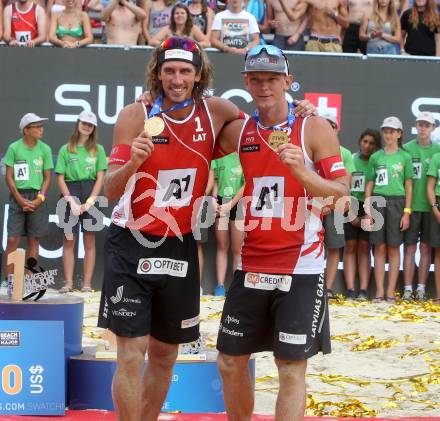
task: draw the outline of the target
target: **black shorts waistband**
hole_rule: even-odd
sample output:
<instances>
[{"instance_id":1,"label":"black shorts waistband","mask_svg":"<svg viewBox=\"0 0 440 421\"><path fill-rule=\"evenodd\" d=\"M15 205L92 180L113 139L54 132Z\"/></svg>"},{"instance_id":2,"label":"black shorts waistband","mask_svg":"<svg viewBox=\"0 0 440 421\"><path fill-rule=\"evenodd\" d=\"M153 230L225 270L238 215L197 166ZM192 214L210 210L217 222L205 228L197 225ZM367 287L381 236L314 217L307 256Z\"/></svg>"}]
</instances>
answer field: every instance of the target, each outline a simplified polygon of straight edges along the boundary
<instances>
[{"instance_id":1,"label":"black shorts waistband","mask_svg":"<svg viewBox=\"0 0 440 421\"><path fill-rule=\"evenodd\" d=\"M318 41L325 44L331 43L340 44L340 42L338 38L328 37L324 37L314 36L314 35L309 37L309 40L316 41Z\"/></svg>"}]
</instances>

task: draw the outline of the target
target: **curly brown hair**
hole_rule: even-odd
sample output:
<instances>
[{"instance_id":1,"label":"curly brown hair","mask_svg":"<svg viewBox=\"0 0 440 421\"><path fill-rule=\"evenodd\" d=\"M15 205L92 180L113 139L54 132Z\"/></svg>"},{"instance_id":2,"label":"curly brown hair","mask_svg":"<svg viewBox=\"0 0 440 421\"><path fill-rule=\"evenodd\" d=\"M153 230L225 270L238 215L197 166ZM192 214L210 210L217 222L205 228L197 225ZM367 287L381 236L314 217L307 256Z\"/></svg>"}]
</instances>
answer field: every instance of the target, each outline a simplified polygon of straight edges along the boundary
<instances>
[{"instance_id":1,"label":"curly brown hair","mask_svg":"<svg viewBox=\"0 0 440 421\"><path fill-rule=\"evenodd\" d=\"M208 94L213 78L213 67L209 60L207 55L197 42L190 40L197 45L200 55L200 60L201 64L200 68L196 68L196 72L200 77L200 81L195 83L192 92L192 97L195 103L201 102ZM162 83L158 76L162 67L158 63L158 56L162 51L162 47L160 46L154 49L149 63L147 67L146 80L146 88L150 91L153 98L157 98L163 92Z\"/></svg>"},{"instance_id":2,"label":"curly brown hair","mask_svg":"<svg viewBox=\"0 0 440 421\"><path fill-rule=\"evenodd\" d=\"M435 0L428 0L422 13L423 24L427 26L431 32L435 32L436 30L440 28L440 19ZM418 8L415 2L411 10L409 18L409 22L411 22L414 29L417 30L419 23L419 15Z\"/></svg>"}]
</instances>

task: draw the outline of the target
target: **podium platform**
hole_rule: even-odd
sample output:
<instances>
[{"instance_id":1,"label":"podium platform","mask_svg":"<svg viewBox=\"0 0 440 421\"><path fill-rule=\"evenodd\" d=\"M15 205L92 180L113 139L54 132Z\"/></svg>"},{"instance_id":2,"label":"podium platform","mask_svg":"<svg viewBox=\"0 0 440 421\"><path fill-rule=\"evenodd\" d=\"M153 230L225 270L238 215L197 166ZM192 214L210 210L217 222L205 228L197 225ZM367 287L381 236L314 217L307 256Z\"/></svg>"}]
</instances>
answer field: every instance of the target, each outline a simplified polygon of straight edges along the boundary
<instances>
[{"instance_id":1,"label":"podium platform","mask_svg":"<svg viewBox=\"0 0 440 421\"><path fill-rule=\"evenodd\" d=\"M221 381L216 362L216 351L207 353L207 360L190 360L186 361L178 359L174 368L171 386L162 408L163 412L206 413L224 412L225 408L223 400ZM117 362L113 359L95 359L95 348L85 348L83 354L70 358L68 374L69 379L70 403L69 408L74 410L87 409L97 409L114 410L111 393L111 385ZM255 360L251 359L249 367L254 384L255 374ZM193 358L190 354L187 358Z\"/></svg>"}]
</instances>

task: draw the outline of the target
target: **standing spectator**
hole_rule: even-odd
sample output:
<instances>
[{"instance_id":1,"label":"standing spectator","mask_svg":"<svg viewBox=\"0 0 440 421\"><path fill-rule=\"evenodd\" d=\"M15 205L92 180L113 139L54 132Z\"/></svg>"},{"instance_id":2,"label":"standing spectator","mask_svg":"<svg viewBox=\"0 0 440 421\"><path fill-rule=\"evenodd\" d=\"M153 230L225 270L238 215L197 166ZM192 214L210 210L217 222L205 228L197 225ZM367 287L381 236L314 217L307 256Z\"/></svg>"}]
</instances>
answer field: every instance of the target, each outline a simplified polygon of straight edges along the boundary
<instances>
[{"instance_id":1,"label":"standing spectator","mask_svg":"<svg viewBox=\"0 0 440 421\"><path fill-rule=\"evenodd\" d=\"M51 14L50 28L49 33L49 41L53 44L65 48L77 48L93 43L93 37L89 16L86 12L78 10L75 5L75 0L64 0L65 10L61 12Z\"/></svg>"},{"instance_id":2,"label":"standing spectator","mask_svg":"<svg viewBox=\"0 0 440 421\"><path fill-rule=\"evenodd\" d=\"M440 153L437 153L432 157L427 174L427 191L428 199L431 209L431 229L430 244L435 250L435 259L434 257L436 295L435 302L440 303Z\"/></svg>"},{"instance_id":3,"label":"standing spectator","mask_svg":"<svg viewBox=\"0 0 440 421\"><path fill-rule=\"evenodd\" d=\"M79 216L78 222L74 228L73 234L64 232L63 239L63 259L65 284L58 292L63 293L71 292L73 287L73 279L75 260L74 250L76 238L78 234L80 223L84 234L83 238L85 254L84 261L84 277L81 291L88 292L92 290L91 285L95 264L95 232L90 227L94 218L87 211L95 205L96 198L101 191L103 184L105 171L107 167L107 160L104 149L97 141L97 119L95 114L84 110L79 116L73 132L67 144L61 147L59 152L55 170L60 191L67 203L65 215L57 215L67 223L71 213ZM89 220L88 225L83 222Z\"/></svg>"},{"instance_id":4,"label":"standing spectator","mask_svg":"<svg viewBox=\"0 0 440 421\"><path fill-rule=\"evenodd\" d=\"M427 172L432 156L436 153L440 152L440 145L431 143L431 134L435 128L435 120L433 116L430 112L421 112L416 120L417 138L404 144L404 150L410 154L414 171L412 209L409 228L405 233L404 272L404 288L403 299L407 300L412 299L413 289L413 281L415 270L415 256L417 245L420 239L420 262L418 270L418 282L416 294L416 298L422 302L425 298L425 288L431 263L430 226L431 207L427 197Z\"/></svg>"},{"instance_id":5,"label":"standing spectator","mask_svg":"<svg viewBox=\"0 0 440 421\"><path fill-rule=\"evenodd\" d=\"M46 41L47 29L46 15L44 9L40 6L36 4L31 0L18 0L5 7L4 14L4 40L11 46L15 46L34 47Z\"/></svg>"},{"instance_id":6,"label":"standing spectator","mask_svg":"<svg viewBox=\"0 0 440 421\"><path fill-rule=\"evenodd\" d=\"M371 228L373 224L373 218L384 221L370 232L370 242L374 247L374 272L376 284L376 295L374 301L378 302L384 300L385 261L388 253L389 267L388 271L387 302L395 302L395 290L398 278L400 265L400 255L399 248L404 239L404 231L408 229L410 220L412 197L412 186L413 170L410 155L402 149L401 139L403 132L402 122L396 117L389 117L384 119L381 127L384 145L384 149L374 153L370 158L367 174L367 184L365 194L365 211ZM372 195L381 197L385 202L385 206L373 206Z\"/></svg>"},{"instance_id":7,"label":"standing spectator","mask_svg":"<svg viewBox=\"0 0 440 421\"><path fill-rule=\"evenodd\" d=\"M368 287L371 271L371 247L369 241L369 233L362 228L362 221L365 216L364 205L365 197L366 175L368 168L369 159L372 154L382 148L380 134L377 130L367 129L360 134L359 143L359 152L353 154L353 158L354 170L352 174L351 185L351 193L353 200L357 202L357 207L351 206L351 209L358 209L356 218L350 222L347 222L344 227L345 235L345 242L343 262L344 262L344 276L347 290L354 291L356 272L358 272L360 283L360 290L356 297L359 301L368 299Z\"/></svg>"},{"instance_id":8,"label":"standing spectator","mask_svg":"<svg viewBox=\"0 0 440 421\"><path fill-rule=\"evenodd\" d=\"M402 51L412 55L435 56L440 56L440 17L435 0L416 0L411 9L404 11L401 17L402 35L402 46L404 46Z\"/></svg>"},{"instance_id":9,"label":"standing spectator","mask_svg":"<svg viewBox=\"0 0 440 421\"><path fill-rule=\"evenodd\" d=\"M147 44L150 42L150 38L154 36L164 27L168 26L170 22L171 16L171 11L175 0L146 0L144 7L147 17L143 20L142 27L142 32Z\"/></svg>"},{"instance_id":10,"label":"standing spectator","mask_svg":"<svg viewBox=\"0 0 440 421\"><path fill-rule=\"evenodd\" d=\"M244 236L243 228L238 226L238 220L243 220L241 206L239 202L243 194L244 186L244 178L239 158L237 153L233 153L212 161L211 168L214 173L215 184L214 185L214 196L217 196L217 203L215 228L217 244L216 259L216 264L217 284L215 288L214 295L219 296L225 296L225 289L224 284L227 270L229 249L231 248L232 256L233 260L232 265L233 273L236 270L240 256L241 248Z\"/></svg>"},{"instance_id":11,"label":"standing spectator","mask_svg":"<svg viewBox=\"0 0 440 421\"><path fill-rule=\"evenodd\" d=\"M400 44L401 40L401 32L400 21L393 0L373 0L373 9L371 13L365 13L361 20L359 35L360 39L367 42L367 54L385 54L394 55L398 54L396 48L396 44Z\"/></svg>"},{"instance_id":12,"label":"standing spectator","mask_svg":"<svg viewBox=\"0 0 440 421\"><path fill-rule=\"evenodd\" d=\"M243 9L241 0L230 0L228 4L229 9L219 13L215 16L212 27L210 40L213 47L225 52L245 55L249 49L255 46L259 43L259 29L258 24L254 16Z\"/></svg>"},{"instance_id":13,"label":"standing spectator","mask_svg":"<svg viewBox=\"0 0 440 421\"><path fill-rule=\"evenodd\" d=\"M8 255L16 250L23 236L27 236L27 257L38 258L39 243L48 228L49 218L48 210L45 201L50 182L53 165L51 148L41 140L43 133L43 122L48 118L42 118L31 112L23 116L18 127L24 136L8 146L5 157L6 173L6 183L10 192L7 228L8 236L7 245L4 256L5 260L6 275L12 274L12 265L6 266Z\"/></svg>"},{"instance_id":14,"label":"standing spectator","mask_svg":"<svg viewBox=\"0 0 440 421\"><path fill-rule=\"evenodd\" d=\"M272 44L283 50L288 50L303 51L305 47L305 44L303 36L304 31L307 25L307 18L305 15L296 20L290 21L283 9L280 0L267 0L267 19L270 27L275 30L275 35ZM293 10L300 0L286 0L286 6Z\"/></svg>"},{"instance_id":15,"label":"standing spectator","mask_svg":"<svg viewBox=\"0 0 440 421\"><path fill-rule=\"evenodd\" d=\"M324 2L320 0L301 0L293 11L288 7L287 0L280 0L282 6L284 11L291 21L295 21L307 13L309 17L311 25L311 34L305 48L306 51L319 52L342 52L341 39L341 33L348 25L348 15L345 0L332 0Z\"/></svg>"},{"instance_id":16,"label":"standing spectator","mask_svg":"<svg viewBox=\"0 0 440 421\"><path fill-rule=\"evenodd\" d=\"M138 39L141 32L141 23L146 17L146 12L140 7L130 0L111 0L108 6L104 8L101 15L102 20L106 22L106 27L105 31L107 44L114 45L121 45L130 46L137 45Z\"/></svg>"},{"instance_id":17,"label":"standing spectator","mask_svg":"<svg viewBox=\"0 0 440 421\"><path fill-rule=\"evenodd\" d=\"M201 47L205 48L210 46L209 39L198 27L193 24L188 7L181 3L178 3L172 8L170 24L167 26L162 28L155 36L150 38L150 45L157 46L166 38L170 36L191 37L197 41Z\"/></svg>"},{"instance_id":18,"label":"standing spectator","mask_svg":"<svg viewBox=\"0 0 440 421\"><path fill-rule=\"evenodd\" d=\"M356 53L359 51L365 55L366 53L366 42L360 40L359 36L360 24L362 16L366 14L369 15L372 10L372 0L348 0L348 17L349 25L345 32L343 43L343 51L346 53Z\"/></svg>"},{"instance_id":19,"label":"standing spectator","mask_svg":"<svg viewBox=\"0 0 440 421\"><path fill-rule=\"evenodd\" d=\"M326 266L326 284L328 296L330 298L335 298L332 289L337 274L340 257L340 250L345 246L345 238L343 228L342 231L338 230L341 224L335 224L335 217L342 217L342 214L335 215L336 210L325 215L324 218L323 223L325 231L325 236L324 238L327 255ZM344 167L347 174L348 182L351 183L351 174L355 169L351 152L347 149L340 145L340 151ZM327 114L323 116L330 124L336 135L339 131L338 122L334 115ZM355 299L354 290L351 289L346 292L347 299Z\"/></svg>"},{"instance_id":20,"label":"standing spectator","mask_svg":"<svg viewBox=\"0 0 440 421\"><path fill-rule=\"evenodd\" d=\"M189 9L193 23L196 26L202 31L202 33L210 37L210 33L212 26L213 20L215 15L212 9L208 7L206 0L193 0L189 6Z\"/></svg>"}]
</instances>

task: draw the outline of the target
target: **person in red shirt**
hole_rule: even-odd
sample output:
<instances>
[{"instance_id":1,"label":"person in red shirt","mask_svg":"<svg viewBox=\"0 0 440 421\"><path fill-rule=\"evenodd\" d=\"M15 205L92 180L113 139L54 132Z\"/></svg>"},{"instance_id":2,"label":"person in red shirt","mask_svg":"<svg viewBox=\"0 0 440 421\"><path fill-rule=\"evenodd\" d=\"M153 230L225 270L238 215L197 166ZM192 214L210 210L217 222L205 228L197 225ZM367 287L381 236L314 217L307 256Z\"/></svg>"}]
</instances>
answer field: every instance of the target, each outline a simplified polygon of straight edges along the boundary
<instances>
[{"instance_id":1,"label":"person in red shirt","mask_svg":"<svg viewBox=\"0 0 440 421\"><path fill-rule=\"evenodd\" d=\"M219 351L218 364L223 383L223 391L228 418L236 420L251 420L253 406L253 394L248 368L249 357L254 352L273 351L279 375L279 390L274 419L298 420L303 418L306 400L305 377L307 359L319 352L330 353L330 338L327 299L324 277L325 266L321 214L323 204L332 208L338 199L349 195L348 178L343 165L336 133L323 117L294 118L293 105L286 102L285 95L294 80L289 73L288 62L282 51L274 46L258 46L250 49L245 59L244 82L257 107L256 112L245 121L235 121L224 128L219 138L220 146L225 153L238 152L245 179L244 201L246 234L241 253L241 260L227 294L219 329L217 347Z\"/></svg>"},{"instance_id":2,"label":"person in red shirt","mask_svg":"<svg viewBox=\"0 0 440 421\"><path fill-rule=\"evenodd\" d=\"M47 31L46 26L47 24L45 11L42 7L31 0L18 0L5 7L4 14L4 40L11 46L15 46L34 47L46 41L47 37Z\"/></svg>"}]
</instances>

